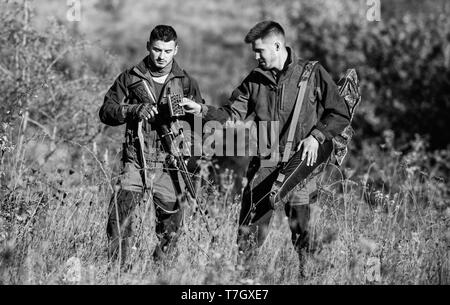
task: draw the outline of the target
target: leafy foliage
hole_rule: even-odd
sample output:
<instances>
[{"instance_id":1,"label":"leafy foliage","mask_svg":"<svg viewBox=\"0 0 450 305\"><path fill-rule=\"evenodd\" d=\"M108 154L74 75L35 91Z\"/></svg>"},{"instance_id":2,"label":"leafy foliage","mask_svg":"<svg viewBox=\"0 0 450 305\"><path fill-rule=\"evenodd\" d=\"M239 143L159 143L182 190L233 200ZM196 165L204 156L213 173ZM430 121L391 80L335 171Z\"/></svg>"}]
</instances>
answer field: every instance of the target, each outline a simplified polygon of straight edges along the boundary
<instances>
[{"instance_id":1,"label":"leafy foliage","mask_svg":"<svg viewBox=\"0 0 450 305\"><path fill-rule=\"evenodd\" d=\"M360 77L363 90L363 104L356 121L360 140L381 136L384 130L391 129L395 131L399 143L406 144L413 139L416 133L429 138L431 149L444 148L450 143L450 135L444 131L450 127L447 115L450 111L450 55L448 51L450 43L449 20L446 14L435 12L424 14L412 14L407 12L401 15L382 16L381 22L364 23L360 14L338 20L322 20L319 25L315 18L322 13L318 7L310 7L291 17L291 25L298 29L297 43L304 57L317 59L324 64L333 75L338 75L350 67L355 67Z\"/></svg>"},{"instance_id":2,"label":"leafy foliage","mask_svg":"<svg viewBox=\"0 0 450 305\"><path fill-rule=\"evenodd\" d=\"M48 136L54 145L58 142L65 140L87 143L98 133L97 114L97 100L101 98L108 80L103 76L110 75L114 66L104 64L108 57L104 56L101 60L92 53L93 46L80 38L71 34L67 27L53 20L42 33L33 27L30 20L33 16L33 11L27 6L28 2L24 2L23 6L15 3L2 3L0 22L2 30L0 37L0 41L2 45L1 56L1 66L3 71L0 86L4 101L0 106L1 120L4 124L4 136L8 126L18 122L17 120L26 112L26 118L24 124L30 124Z\"/></svg>"}]
</instances>

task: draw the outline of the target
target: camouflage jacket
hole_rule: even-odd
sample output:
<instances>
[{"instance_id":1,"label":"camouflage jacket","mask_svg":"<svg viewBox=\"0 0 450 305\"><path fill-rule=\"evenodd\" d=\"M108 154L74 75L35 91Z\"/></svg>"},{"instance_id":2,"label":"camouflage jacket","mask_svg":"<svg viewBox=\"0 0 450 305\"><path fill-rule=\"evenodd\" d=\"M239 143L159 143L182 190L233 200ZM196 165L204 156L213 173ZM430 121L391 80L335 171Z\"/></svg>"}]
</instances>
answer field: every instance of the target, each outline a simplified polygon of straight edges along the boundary
<instances>
[{"instance_id":1,"label":"camouflage jacket","mask_svg":"<svg viewBox=\"0 0 450 305\"><path fill-rule=\"evenodd\" d=\"M150 74L146 62L151 59L147 56L139 64L124 71L118 76L104 97L104 101L99 111L100 120L105 124L112 126L116 126L126 124L122 162L131 162L142 165L139 158L140 144L138 136L138 121L134 120L130 120L125 117L123 111L123 105L141 103L133 97L129 90L130 85L142 79L147 80L151 90L155 93L155 86ZM178 66L174 60L171 72L170 72L162 89L158 102L158 106L167 102L167 92L181 91L179 93L186 97L193 97L192 99L198 103L204 103L197 82ZM156 130L157 121L150 123L144 120L142 125L144 140L144 145L143 150L146 161L163 161L166 155L161 146ZM184 123L188 123L192 127L194 118L192 114L187 114L179 119Z\"/></svg>"},{"instance_id":2,"label":"camouflage jacket","mask_svg":"<svg viewBox=\"0 0 450 305\"><path fill-rule=\"evenodd\" d=\"M233 92L227 104L219 108L202 105L202 115L205 120L215 120L223 122L230 120L247 120L273 122L279 122L279 132L276 136L279 142L279 152L283 153L298 92L298 85L303 69L308 61L297 58L292 50L288 48L288 58L284 68L277 80L270 71L266 71L258 67L253 70ZM321 143L326 140L330 140L345 129L350 123L350 114L343 99L340 95L337 86L327 72L320 64L316 64L308 88L306 99L302 105L293 144L294 149L300 141L312 133ZM267 137L270 145L272 140L269 127Z\"/></svg>"}]
</instances>

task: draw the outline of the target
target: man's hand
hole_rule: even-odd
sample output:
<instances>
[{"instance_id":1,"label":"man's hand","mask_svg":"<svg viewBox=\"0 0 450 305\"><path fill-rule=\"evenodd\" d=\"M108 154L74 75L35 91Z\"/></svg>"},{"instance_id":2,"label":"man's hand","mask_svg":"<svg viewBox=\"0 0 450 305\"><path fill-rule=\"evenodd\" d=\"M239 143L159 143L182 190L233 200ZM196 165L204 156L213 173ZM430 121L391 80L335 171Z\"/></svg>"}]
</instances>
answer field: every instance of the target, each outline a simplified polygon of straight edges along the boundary
<instances>
[{"instance_id":1,"label":"man's hand","mask_svg":"<svg viewBox=\"0 0 450 305\"><path fill-rule=\"evenodd\" d=\"M166 157L166 164L170 167L176 168L178 167L178 163L176 158L173 155L169 154Z\"/></svg>"},{"instance_id":2,"label":"man's hand","mask_svg":"<svg viewBox=\"0 0 450 305\"><path fill-rule=\"evenodd\" d=\"M134 119L138 120L142 120L146 119L151 122L152 120L153 122L155 117L158 113L158 111L156 106L148 104L149 103L141 103L143 104L131 105L130 105L127 111L127 116L131 116Z\"/></svg>"},{"instance_id":3,"label":"man's hand","mask_svg":"<svg viewBox=\"0 0 450 305\"><path fill-rule=\"evenodd\" d=\"M201 113L201 105L195 102L190 99L183 97L183 99L181 103L180 101L180 106L182 106L186 112L194 114L198 114L197 115Z\"/></svg>"},{"instance_id":4,"label":"man's hand","mask_svg":"<svg viewBox=\"0 0 450 305\"><path fill-rule=\"evenodd\" d=\"M303 145L303 151L301 159L303 161L307 156L307 166L311 166L316 162L319 144L319 143L316 138L311 135L306 138L302 140L299 144L297 148L297 152Z\"/></svg>"}]
</instances>

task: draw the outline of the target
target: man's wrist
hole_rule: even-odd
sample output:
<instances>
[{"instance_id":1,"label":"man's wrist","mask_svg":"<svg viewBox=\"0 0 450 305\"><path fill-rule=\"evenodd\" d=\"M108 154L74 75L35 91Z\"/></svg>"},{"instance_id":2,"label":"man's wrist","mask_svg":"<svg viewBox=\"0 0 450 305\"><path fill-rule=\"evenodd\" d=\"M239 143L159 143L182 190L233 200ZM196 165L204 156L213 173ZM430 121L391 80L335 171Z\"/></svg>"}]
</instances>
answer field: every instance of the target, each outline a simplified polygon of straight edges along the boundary
<instances>
[{"instance_id":1,"label":"man's wrist","mask_svg":"<svg viewBox=\"0 0 450 305\"><path fill-rule=\"evenodd\" d=\"M129 105L123 105L122 108L122 113L124 120L128 121L133 120L135 120L137 115L137 109L142 105L140 104L133 104L131 105L127 104Z\"/></svg>"},{"instance_id":2,"label":"man's wrist","mask_svg":"<svg viewBox=\"0 0 450 305\"><path fill-rule=\"evenodd\" d=\"M122 105L121 108L121 113L123 120L123 121L128 120L129 113L129 109L130 105Z\"/></svg>"},{"instance_id":3,"label":"man's wrist","mask_svg":"<svg viewBox=\"0 0 450 305\"><path fill-rule=\"evenodd\" d=\"M312 130L310 135L314 137L320 144L323 144L325 140L326 139L324 134L319 130L315 128L315 129Z\"/></svg>"},{"instance_id":4,"label":"man's wrist","mask_svg":"<svg viewBox=\"0 0 450 305\"><path fill-rule=\"evenodd\" d=\"M205 116L208 111L208 106L204 104L198 104L200 105L200 109L198 115Z\"/></svg>"}]
</instances>

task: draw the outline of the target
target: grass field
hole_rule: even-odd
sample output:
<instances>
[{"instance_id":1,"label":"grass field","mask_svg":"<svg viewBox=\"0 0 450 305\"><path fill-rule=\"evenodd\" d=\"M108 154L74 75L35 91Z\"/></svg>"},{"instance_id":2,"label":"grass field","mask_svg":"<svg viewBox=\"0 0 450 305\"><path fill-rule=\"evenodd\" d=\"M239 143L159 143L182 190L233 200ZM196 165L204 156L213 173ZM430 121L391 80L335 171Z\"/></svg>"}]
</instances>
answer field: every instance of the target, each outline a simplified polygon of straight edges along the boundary
<instances>
[{"instance_id":1,"label":"grass field","mask_svg":"<svg viewBox=\"0 0 450 305\"><path fill-rule=\"evenodd\" d=\"M446 131L449 95L450 39L444 1L397 1L395 6L383 1L382 22L369 22L366 14L371 7L367 1L298 1L196 1L118 1L83 2L81 22L68 21L69 3L54 0L45 2L0 0L1 45L0 56L0 213L0 284L450 284L450 148ZM240 186L221 183L204 189L199 199L208 211L209 233L199 215L186 210L184 225L180 231L175 249L157 265L151 259L155 243L152 203L142 203L136 211L140 217L130 257L131 270L120 270L117 263L108 261L106 230L108 207L119 173L118 154L123 131L100 123L97 113L108 88L121 70L138 62L146 53L145 44L150 28L159 23L172 24L179 32L181 49L180 62L198 81L207 104L222 105L254 64L254 55L243 40L250 27L263 18L274 18L286 26L289 43L302 57L317 60L330 67L334 80L348 68L355 68L361 81L362 103L353 126L356 132L348 158L341 169L330 166L321 179L319 197L311 225L316 251L306 258L305 278L299 278L297 254L292 246L288 224L282 211L275 211L268 238L248 267L237 263L237 219L240 208ZM222 157L222 166L234 164L234 173L243 174L244 167ZM426 16L427 10L440 14Z\"/></svg>"},{"instance_id":2,"label":"grass field","mask_svg":"<svg viewBox=\"0 0 450 305\"><path fill-rule=\"evenodd\" d=\"M153 232L152 205L143 203L138 209L144 225L138 225L136 239L130 258L133 267L127 271L120 270L117 264L108 261L106 249L106 227L108 203L113 189L112 166L96 158L85 148L82 157L83 161L77 169L62 169L53 171L36 166L24 147L20 154L17 149L2 158L2 174L8 186L2 188L0 214L0 282L6 284L226 284L449 284L450 210L446 185L442 180L428 177L425 173L400 160L411 160L412 156L421 159L420 153L401 156L393 151L377 153L377 157L360 174L345 173L348 177L332 178L327 171L323 177L314 226L314 234L317 251L306 258L306 278L299 278L297 255L291 244L289 227L282 211L276 211L268 238L247 270L237 264L236 234L239 209L239 194L233 197L209 188L202 195L209 212L208 221L213 232L208 233L201 218L186 210L184 225L180 232L176 248L162 262L155 264L150 257L157 240ZM375 183L381 172L384 184Z\"/></svg>"}]
</instances>

